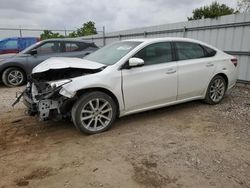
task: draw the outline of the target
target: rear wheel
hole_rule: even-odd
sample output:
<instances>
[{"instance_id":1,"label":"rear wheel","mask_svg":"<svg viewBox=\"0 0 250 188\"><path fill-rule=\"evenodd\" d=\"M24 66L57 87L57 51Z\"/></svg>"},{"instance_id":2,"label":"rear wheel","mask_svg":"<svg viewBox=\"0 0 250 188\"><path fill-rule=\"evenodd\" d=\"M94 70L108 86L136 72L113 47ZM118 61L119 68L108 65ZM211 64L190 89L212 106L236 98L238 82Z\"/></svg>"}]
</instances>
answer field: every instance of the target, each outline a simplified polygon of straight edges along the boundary
<instances>
[{"instance_id":1,"label":"rear wheel","mask_svg":"<svg viewBox=\"0 0 250 188\"><path fill-rule=\"evenodd\" d=\"M109 129L113 123L116 117L117 112L116 107L116 105L113 100L110 96L104 93L100 92L91 92L85 94L81 97L79 101L76 102L72 109L71 113L73 122L76 128L82 132L88 134L94 134L98 133L103 132Z\"/></svg>"},{"instance_id":2,"label":"rear wheel","mask_svg":"<svg viewBox=\"0 0 250 188\"><path fill-rule=\"evenodd\" d=\"M205 102L209 104L217 104L221 102L224 97L226 90L227 85L225 80L222 76L218 75L211 80L211 81L208 87L206 95Z\"/></svg>"},{"instance_id":3,"label":"rear wheel","mask_svg":"<svg viewBox=\"0 0 250 188\"><path fill-rule=\"evenodd\" d=\"M11 68L7 68L3 73L2 76L2 80L5 85L9 87L21 86L22 85L26 82L26 76L24 72L20 69L15 67L9 67Z\"/></svg>"}]
</instances>

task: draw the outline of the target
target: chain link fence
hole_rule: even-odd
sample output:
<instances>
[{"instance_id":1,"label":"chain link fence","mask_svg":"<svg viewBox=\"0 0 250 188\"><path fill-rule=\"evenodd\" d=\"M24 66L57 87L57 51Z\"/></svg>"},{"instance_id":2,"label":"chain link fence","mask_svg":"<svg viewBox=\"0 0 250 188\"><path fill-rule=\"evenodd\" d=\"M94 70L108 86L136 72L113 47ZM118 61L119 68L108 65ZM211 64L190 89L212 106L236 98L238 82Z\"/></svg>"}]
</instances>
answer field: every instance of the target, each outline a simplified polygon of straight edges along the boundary
<instances>
[{"instance_id":1,"label":"chain link fence","mask_svg":"<svg viewBox=\"0 0 250 188\"><path fill-rule=\"evenodd\" d=\"M0 27L0 38L17 37L40 37L40 34L43 33L44 30L49 30L53 32L58 33L64 36L66 36L70 33L74 31L75 30L61 29L38 29L20 28L8 28Z\"/></svg>"}]
</instances>

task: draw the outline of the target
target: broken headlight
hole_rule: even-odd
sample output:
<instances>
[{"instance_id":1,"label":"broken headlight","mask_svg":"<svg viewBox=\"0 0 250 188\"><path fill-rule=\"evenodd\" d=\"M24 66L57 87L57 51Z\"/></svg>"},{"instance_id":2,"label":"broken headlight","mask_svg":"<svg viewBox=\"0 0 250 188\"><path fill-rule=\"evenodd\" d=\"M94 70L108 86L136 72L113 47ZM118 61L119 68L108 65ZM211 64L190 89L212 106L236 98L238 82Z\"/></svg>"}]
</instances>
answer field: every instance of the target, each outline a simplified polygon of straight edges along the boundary
<instances>
[{"instance_id":1,"label":"broken headlight","mask_svg":"<svg viewBox=\"0 0 250 188\"><path fill-rule=\"evenodd\" d=\"M46 83L46 87L44 88L42 92L41 92L37 95L35 96L37 100L48 99L55 95L56 94L58 94L62 87L64 85L71 82L71 80L62 80L60 81L48 83Z\"/></svg>"}]
</instances>

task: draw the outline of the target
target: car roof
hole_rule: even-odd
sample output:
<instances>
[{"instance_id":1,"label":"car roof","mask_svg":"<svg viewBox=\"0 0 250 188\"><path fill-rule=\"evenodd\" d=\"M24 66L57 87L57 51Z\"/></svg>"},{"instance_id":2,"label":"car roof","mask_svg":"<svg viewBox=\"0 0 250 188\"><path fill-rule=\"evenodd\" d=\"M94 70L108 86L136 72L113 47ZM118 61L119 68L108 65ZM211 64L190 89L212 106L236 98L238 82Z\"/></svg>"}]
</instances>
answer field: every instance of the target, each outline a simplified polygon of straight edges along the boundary
<instances>
[{"instance_id":1,"label":"car roof","mask_svg":"<svg viewBox=\"0 0 250 188\"><path fill-rule=\"evenodd\" d=\"M66 42L78 42L91 43L95 43L91 41L81 40L83 39L69 38L53 38L55 39L50 39L42 40L42 42L54 41L57 42L55 41Z\"/></svg>"},{"instance_id":2,"label":"car roof","mask_svg":"<svg viewBox=\"0 0 250 188\"><path fill-rule=\"evenodd\" d=\"M148 44L158 42L165 42L172 41L189 42L197 43L203 45L204 45L213 49L217 51L219 51L219 49L215 48L215 47L201 41L189 38L175 37L165 37L163 38L147 38L135 39L123 40L126 41L141 42L145 44L145 43Z\"/></svg>"},{"instance_id":3,"label":"car roof","mask_svg":"<svg viewBox=\"0 0 250 188\"><path fill-rule=\"evenodd\" d=\"M124 40L127 41L142 42L148 42L146 43L156 42L171 41L177 41L190 42L203 43L200 41L188 38L174 37L165 37L163 38L146 38L138 39L134 39Z\"/></svg>"},{"instance_id":4,"label":"car roof","mask_svg":"<svg viewBox=\"0 0 250 188\"><path fill-rule=\"evenodd\" d=\"M5 40L18 39L32 39L30 38L34 39L38 39L40 37L6 37L8 38L4 38L0 39L1 40Z\"/></svg>"}]
</instances>

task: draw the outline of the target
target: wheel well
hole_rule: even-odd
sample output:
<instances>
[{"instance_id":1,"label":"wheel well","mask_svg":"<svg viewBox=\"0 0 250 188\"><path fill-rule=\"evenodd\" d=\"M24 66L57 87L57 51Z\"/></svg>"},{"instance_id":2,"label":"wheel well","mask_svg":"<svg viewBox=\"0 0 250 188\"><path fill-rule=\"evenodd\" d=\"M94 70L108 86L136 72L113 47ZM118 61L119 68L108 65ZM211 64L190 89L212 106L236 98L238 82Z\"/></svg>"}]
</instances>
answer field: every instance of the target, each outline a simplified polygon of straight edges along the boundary
<instances>
[{"instance_id":1,"label":"wheel well","mask_svg":"<svg viewBox=\"0 0 250 188\"><path fill-rule=\"evenodd\" d=\"M99 87L95 88L84 89L77 91L76 95L78 96L76 97L79 97L84 94L88 92L99 91L104 93L110 96L114 101L116 105L117 113L118 118L119 116L120 110L119 110L120 108L119 103L116 96L110 91L104 88L97 88Z\"/></svg>"},{"instance_id":2,"label":"wheel well","mask_svg":"<svg viewBox=\"0 0 250 188\"><path fill-rule=\"evenodd\" d=\"M227 74L221 73L217 74L216 77L218 75L224 78L226 82L226 89L228 86L228 81L229 83L228 78L226 75Z\"/></svg>"}]
</instances>

